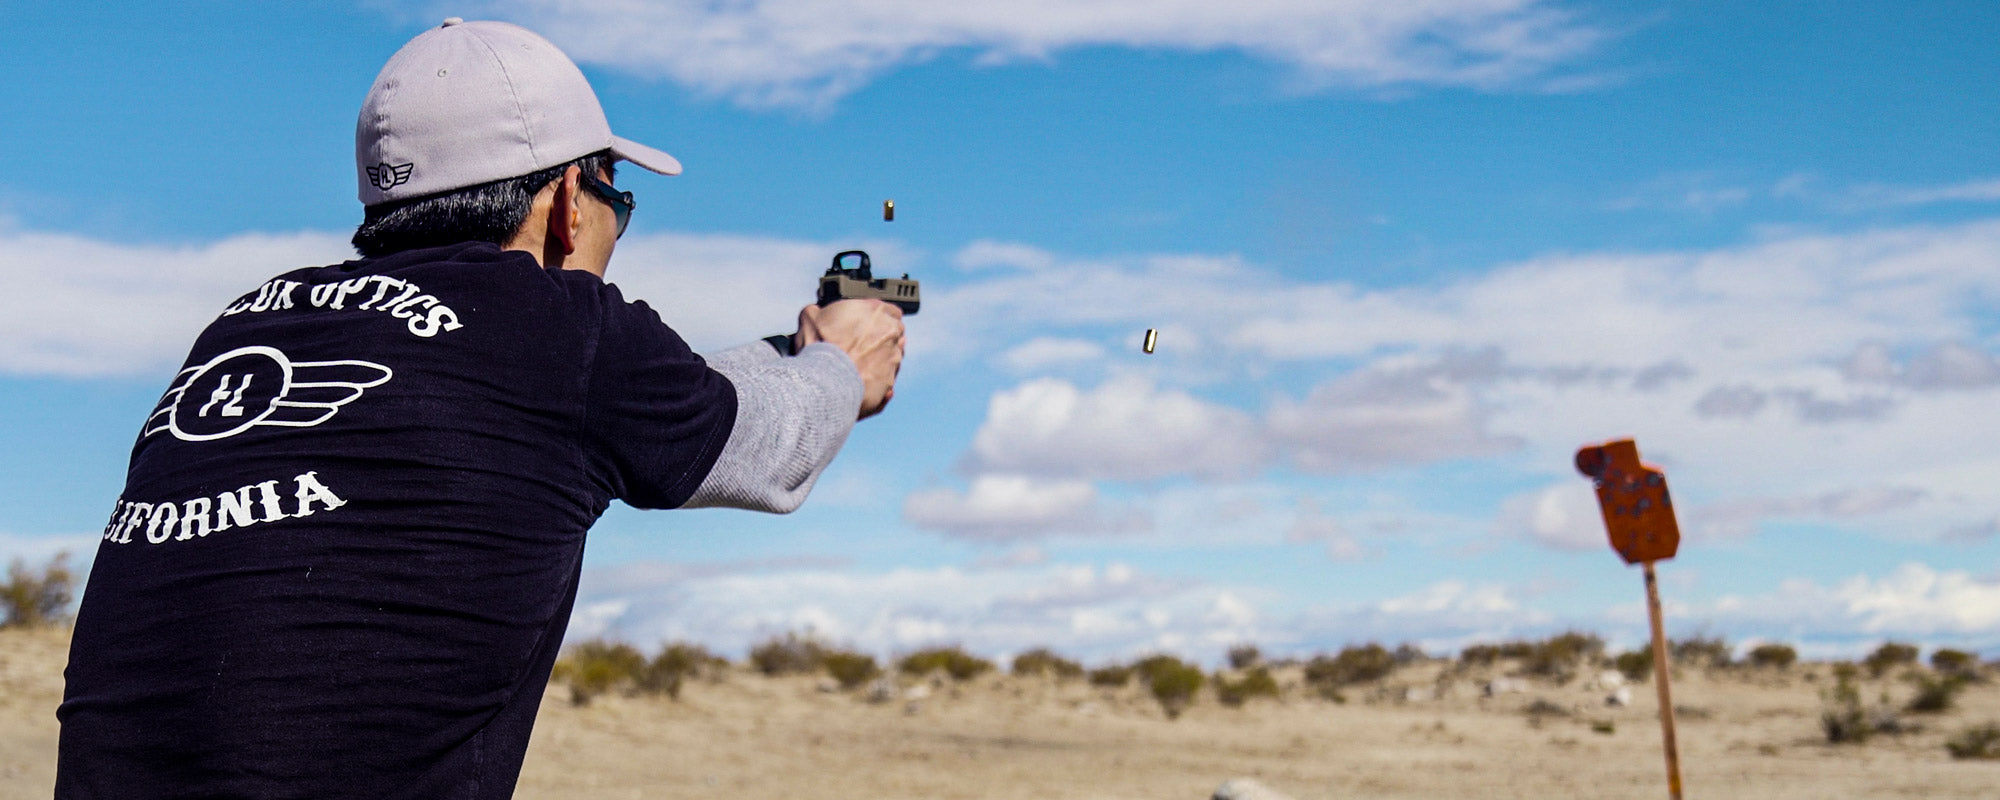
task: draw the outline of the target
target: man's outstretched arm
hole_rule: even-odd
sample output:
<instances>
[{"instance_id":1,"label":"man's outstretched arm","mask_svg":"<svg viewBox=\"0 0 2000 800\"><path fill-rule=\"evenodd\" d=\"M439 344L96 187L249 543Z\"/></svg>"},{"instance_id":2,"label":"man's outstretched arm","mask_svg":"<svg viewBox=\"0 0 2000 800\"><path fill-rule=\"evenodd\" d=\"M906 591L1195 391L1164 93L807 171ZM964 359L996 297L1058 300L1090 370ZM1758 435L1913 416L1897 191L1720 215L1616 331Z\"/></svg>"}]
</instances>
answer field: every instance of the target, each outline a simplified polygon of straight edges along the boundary
<instances>
[{"instance_id":1,"label":"man's outstretched arm","mask_svg":"<svg viewBox=\"0 0 2000 800\"><path fill-rule=\"evenodd\" d=\"M709 365L729 379L737 394L737 414L728 439L710 472L683 508L728 507L788 514L800 506L820 474L832 461L856 422L856 411L863 398L863 383L854 364L842 350L828 343L812 344L793 357L782 357L761 340L710 356Z\"/></svg>"},{"instance_id":2,"label":"man's outstretched arm","mask_svg":"<svg viewBox=\"0 0 2000 800\"><path fill-rule=\"evenodd\" d=\"M713 468L683 508L722 507L788 513L801 505L819 476L836 455L857 420L878 413L893 395L893 384L900 367L904 346L901 313L893 305L872 300L839 302L826 307L809 306L800 313L799 355L786 358L760 340L708 358L709 366L729 379L737 394L737 414L728 439Z\"/></svg>"}]
</instances>

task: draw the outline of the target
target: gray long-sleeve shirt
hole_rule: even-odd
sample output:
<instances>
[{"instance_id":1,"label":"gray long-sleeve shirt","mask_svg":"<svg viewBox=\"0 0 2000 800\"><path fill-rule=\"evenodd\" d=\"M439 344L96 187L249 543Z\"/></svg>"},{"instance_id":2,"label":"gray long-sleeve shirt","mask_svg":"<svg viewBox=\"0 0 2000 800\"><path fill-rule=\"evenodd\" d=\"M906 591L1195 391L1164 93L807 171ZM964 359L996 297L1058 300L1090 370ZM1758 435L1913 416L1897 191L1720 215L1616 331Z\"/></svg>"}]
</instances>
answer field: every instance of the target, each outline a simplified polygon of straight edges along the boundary
<instances>
[{"instance_id":1,"label":"gray long-sleeve shirt","mask_svg":"<svg viewBox=\"0 0 2000 800\"><path fill-rule=\"evenodd\" d=\"M823 342L810 345L791 358L782 356L761 340L708 357L709 365L733 383L738 401L737 412L729 437L712 469L683 508L728 507L789 514L803 503L822 471L830 464L854 426L865 388L853 362L839 347Z\"/></svg>"}]
</instances>

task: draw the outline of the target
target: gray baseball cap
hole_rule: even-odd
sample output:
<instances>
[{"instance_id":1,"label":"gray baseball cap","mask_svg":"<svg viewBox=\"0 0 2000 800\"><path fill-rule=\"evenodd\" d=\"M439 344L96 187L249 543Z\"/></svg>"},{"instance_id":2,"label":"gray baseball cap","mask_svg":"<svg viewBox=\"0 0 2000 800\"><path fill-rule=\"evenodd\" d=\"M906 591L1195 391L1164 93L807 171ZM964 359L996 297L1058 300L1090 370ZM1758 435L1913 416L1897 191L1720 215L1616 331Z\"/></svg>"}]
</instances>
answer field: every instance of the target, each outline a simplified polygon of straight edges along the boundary
<instances>
[{"instance_id":1,"label":"gray baseball cap","mask_svg":"<svg viewBox=\"0 0 2000 800\"><path fill-rule=\"evenodd\" d=\"M356 162L360 201L365 205L399 201L532 173L607 149L619 158L660 174L679 175L682 165L667 153L613 135L597 98L582 73L567 56L540 35L509 23L452 19L414 38L389 59L364 100L356 126Z\"/></svg>"}]
</instances>

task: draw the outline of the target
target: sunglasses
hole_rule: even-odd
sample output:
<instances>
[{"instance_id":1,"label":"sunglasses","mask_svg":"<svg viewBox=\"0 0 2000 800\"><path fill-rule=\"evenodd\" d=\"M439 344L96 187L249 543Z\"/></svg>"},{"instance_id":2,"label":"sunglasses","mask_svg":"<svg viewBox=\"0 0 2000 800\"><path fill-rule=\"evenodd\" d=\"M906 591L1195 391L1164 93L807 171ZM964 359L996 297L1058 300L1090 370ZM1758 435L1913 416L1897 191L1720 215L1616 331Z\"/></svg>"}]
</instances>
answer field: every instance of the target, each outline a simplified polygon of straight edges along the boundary
<instances>
[{"instance_id":1,"label":"sunglasses","mask_svg":"<svg viewBox=\"0 0 2000 800\"><path fill-rule=\"evenodd\" d=\"M617 237L621 238L628 225L635 206L633 194L629 191L620 191L592 175L585 173L579 173L582 184L612 207L617 225Z\"/></svg>"}]
</instances>

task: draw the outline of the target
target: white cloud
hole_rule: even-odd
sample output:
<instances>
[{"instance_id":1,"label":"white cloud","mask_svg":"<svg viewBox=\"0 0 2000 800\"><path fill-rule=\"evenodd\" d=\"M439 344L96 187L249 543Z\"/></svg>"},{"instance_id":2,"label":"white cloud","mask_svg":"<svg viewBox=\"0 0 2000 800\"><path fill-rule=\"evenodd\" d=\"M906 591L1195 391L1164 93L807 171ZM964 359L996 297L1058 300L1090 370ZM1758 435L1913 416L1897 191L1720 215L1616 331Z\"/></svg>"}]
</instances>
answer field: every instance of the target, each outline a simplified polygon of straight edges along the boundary
<instances>
[{"instance_id":1,"label":"white cloud","mask_svg":"<svg viewBox=\"0 0 2000 800\"><path fill-rule=\"evenodd\" d=\"M1105 358L1106 350L1102 345L1092 341L1070 338L1048 337L1037 337L1008 350L999 357L1000 362L1015 372L1030 372L1059 366L1085 364Z\"/></svg>"},{"instance_id":2,"label":"white cloud","mask_svg":"<svg viewBox=\"0 0 2000 800\"><path fill-rule=\"evenodd\" d=\"M1602 78L1557 74L1607 39L1607 34L1545 0L1440 0L1422 3L1373 3L1360 0L1262 0L1222 5L1198 0L1014 0L1004 3L939 3L916 0L744 0L728 3L634 3L627 0L489 0L472 4L472 13L517 21L548 35L576 59L651 77L662 77L751 106L822 107L894 69L953 51L972 53L979 64L1051 59L1059 51L1099 46L1191 52L1235 51L1289 67L1305 87L1443 85L1495 90L1522 87L1555 90L1588 85ZM431 7L471 16L464 6Z\"/></svg>"},{"instance_id":3,"label":"white cloud","mask_svg":"<svg viewBox=\"0 0 2000 800\"><path fill-rule=\"evenodd\" d=\"M1286 541L1294 543L1324 543L1327 557L1335 562L1350 562L1364 560L1372 555L1370 549L1363 545L1356 536L1337 520L1322 513L1317 503L1309 500L1302 503L1298 515L1286 533Z\"/></svg>"},{"instance_id":4,"label":"white cloud","mask_svg":"<svg viewBox=\"0 0 2000 800\"><path fill-rule=\"evenodd\" d=\"M1110 469L1098 455L1167 445L1192 453L1226 440L1223 479L1284 463L1304 471L1351 473L1477 457L1495 469L1544 473L1584 442L1635 435L1658 462L1671 467L1681 501L1702 504L1739 499L1742 487L1755 486L1768 497L1816 497L1864 486L1897 486L1926 493L1910 510L1849 520L1865 529L1930 537L1973 533L2000 514L2000 504L1968 483L2000 445L2000 429L1966 424L2000 401L2000 353L1991 338L1991 309L2000 298L2000 220L1946 226L1912 226L1840 234L1786 234L1703 252L1554 254L1430 284L1370 290L1333 281L1295 280L1227 256L1076 259L988 242L960 253L969 261L1017 268L981 271L946 293L955 340L1005 342L1037 337L1099 341L1169 324L1177 330L1173 360L1139 362L1136 354L1108 352L1102 364L1111 377L1094 389L1055 378L1034 379L995 394L1012 413L1003 427L991 409L966 460L975 470L1000 463L1022 473L1101 480L1144 479L1192 472L1165 459L1148 469ZM1186 429L1122 423L1083 402L1117 389L1140 398L1177 393L1176 385L1269 387L1272 376L1328 375L1301 396L1264 389L1260 411L1254 394L1224 390L1194 402L1202 417L1225 421ZM1060 293L1039 275L1064 275ZM1143 372L1146 392L1129 390ZM1246 447L1252 429L1266 441Z\"/></svg>"},{"instance_id":5,"label":"white cloud","mask_svg":"<svg viewBox=\"0 0 2000 800\"><path fill-rule=\"evenodd\" d=\"M1913 206L1955 202L1987 202L2000 201L2000 179L1987 178L1943 185L1913 187L1872 184L1853 187L1840 199L1841 204L1855 209L1888 206Z\"/></svg>"},{"instance_id":6,"label":"white cloud","mask_svg":"<svg viewBox=\"0 0 2000 800\"><path fill-rule=\"evenodd\" d=\"M1609 543L1595 492L1589 480L1578 474L1574 480L1560 481L1540 489L1512 496L1502 503L1496 526L1503 535L1514 535L1553 549L1583 551L1609 548Z\"/></svg>"},{"instance_id":7,"label":"white cloud","mask_svg":"<svg viewBox=\"0 0 2000 800\"><path fill-rule=\"evenodd\" d=\"M1451 374L1451 358L1435 365L1407 365L1392 361L1333 380L1316 388L1301 402L1279 401L1268 413L1267 422L1274 444L1286 449L1294 466L1307 471L1337 473L1505 453L1518 448L1521 442L1487 432L1488 411L1465 383L1468 376Z\"/></svg>"},{"instance_id":8,"label":"white cloud","mask_svg":"<svg viewBox=\"0 0 2000 800\"><path fill-rule=\"evenodd\" d=\"M1498 584L1473 584L1449 578L1385 600L1324 608L1307 612L1285 625L1293 649L1329 650L1347 644L1377 642L1392 645L1411 641L1432 652L1451 651L1473 642L1489 642L1524 636L1527 632L1548 630L1558 621L1553 615L1527 605L1521 589Z\"/></svg>"},{"instance_id":9,"label":"white cloud","mask_svg":"<svg viewBox=\"0 0 2000 800\"><path fill-rule=\"evenodd\" d=\"M1696 535L1709 538L1738 538L1750 535L1758 523L1772 520L1795 519L1838 522L1848 522L1911 508L1926 500L1931 493L1915 487L1892 485L1876 485L1847 488L1811 496L1778 498L1772 497L1737 498L1713 503L1690 510L1685 517L1686 526Z\"/></svg>"},{"instance_id":10,"label":"white cloud","mask_svg":"<svg viewBox=\"0 0 2000 800\"><path fill-rule=\"evenodd\" d=\"M1855 382L1895 385L1920 390L1977 389L2000 385L2000 357L1962 342L1955 341L1935 343L1905 360L1899 360L1885 343L1871 341L1858 346L1841 366L1844 376Z\"/></svg>"},{"instance_id":11,"label":"white cloud","mask_svg":"<svg viewBox=\"0 0 2000 800\"><path fill-rule=\"evenodd\" d=\"M65 555L67 565L78 573L79 578L86 573L95 556L101 536L95 533L56 535L25 535L0 532L0 569L18 560L28 569L38 569L48 564L59 555ZM82 586L79 579L78 590Z\"/></svg>"},{"instance_id":12,"label":"white cloud","mask_svg":"<svg viewBox=\"0 0 2000 800\"><path fill-rule=\"evenodd\" d=\"M1748 187L1729 185L1718 185L1716 176L1708 173L1683 173L1661 176L1638 186L1629 194L1606 203L1605 208L1618 211L1643 210L1667 210L1709 215L1721 210L1740 206L1752 199L1759 192Z\"/></svg>"},{"instance_id":13,"label":"white cloud","mask_svg":"<svg viewBox=\"0 0 2000 800\"><path fill-rule=\"evenodd\" d=\"M1142 529L1149 524L1143 515L1128 513L1112 517L1100 507L1097 491L1091 483L1083 481L1041 481L1026 476L989 474L976 477L966 493L948 488L923 489L906 497L903 510L904 519L916 527L939 531L955 537L992 541L1005 541L1054 532L1122 532Z\"/></svg>"},{"instance_id":14,"label":"white cloud","mask_svg":"<svg viewBox=\"0 0 2000 800\"><path fill-rule=\"evenodd\" d=\"M254 290L268 278L294 269L336 263L353 256L345 237L328 233L242 234L208 244L183 246L109 243L66 234L0 229L0 273L8 276L9 290L0 294L0 371L22 374L96 376L169 371L184 357L196 334L232 300Z\"/></svg>"},{"instance_id":15,"label":"white cloud","mask_svg":"<svg viewBox=\"0 0 2000 800\"><path fill-rule=\"evenodd\" d=\"M986 417L974 437L967 464L976 472L996 471L1092 478L1142 479L1182 474L1211 475L1240 474L1264 462L1262 439L1250 415L1198 399L1182 391L1161 389L1140 378L1120 378L1087 392L1062 379L1036 379L992 396Z\"/></svg>"},{"instance_id":16,"label":"white cloud","mask_svg":"<svg viewBox=\"0 0 2000 800\"><path fill-rule=\"evenodd\" d=\"M1939 569L1911 561L1882 577L1859 575L1829 586L1802 579L1784 580L1775 591L1757 596L1725 595L1708 604L1692 605L1680 614L1699 616L1737 631L1752 632L1781 639L1849 643L1892 638L1990 646L2000 642L2000 581L1978 578L1963 570Z\"/></svg>"}]
</instances>

